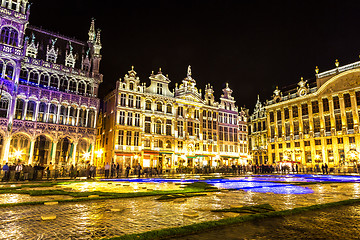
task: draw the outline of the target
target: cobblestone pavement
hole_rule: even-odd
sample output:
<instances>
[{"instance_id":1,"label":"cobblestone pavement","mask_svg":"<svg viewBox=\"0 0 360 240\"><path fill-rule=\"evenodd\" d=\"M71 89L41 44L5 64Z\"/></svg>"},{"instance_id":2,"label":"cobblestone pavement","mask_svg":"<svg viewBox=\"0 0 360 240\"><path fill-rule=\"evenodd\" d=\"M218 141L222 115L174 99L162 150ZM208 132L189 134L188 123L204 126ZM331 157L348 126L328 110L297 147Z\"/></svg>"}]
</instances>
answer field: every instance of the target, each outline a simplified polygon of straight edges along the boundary
<instances>
[{"instance_id":1,"label":"cobblestone pavement","mask_svg":"<svg viewBox=\"0 0 360 240\"><path fill-rule=\"evenodd\" d=\"M337 208L333 208L309 212L298 215L289 216L278 218L265 219L251 222L247 222L230 226L222 227L224 228L209 231L198 234L181 237L173 238L171 239L184 240L218 240L220 235L222 239L236 240L234 239L252 239L271 240L275 239L279 240L298 239L303 239L346 240L359 239L360 234L360 230L359 226L360 222L360 205L355 205L351 206L342 206Z\"/></svg>"},{"instance_id":2,"label":"cobblestone pavement","mask_svg":"<svg viewBox=\"0 0 360 240\"><path fill-rule=\"evenodd\" d=\"M2 208L0 216L0 239L59 239L63 240L74 239L96 239L133 233L138 233L156 229L188 225L194 223L219 219L227 217L221 213L214 213L209 210L215 209L228 208L232 205L250 205L268 203L278 210L329 202L333 202L353 198L360 198L360 183L341 183L339 184L323 184L309 185L315 192L311 194L274 194L239 191L225 191L214 193L210 193L206 196L189 198L184 202L177 203L173 201L163 202L156 201L154 197L119 199L62 204L51 206L40 205L34 206L23 206ZM41 215L56 215L56 220L41 221ZM182 216L188 212L196 212L199 216L192 218ZM109 209L116 209L121 211L114 212Z\"/></svg>"}]
</instances>

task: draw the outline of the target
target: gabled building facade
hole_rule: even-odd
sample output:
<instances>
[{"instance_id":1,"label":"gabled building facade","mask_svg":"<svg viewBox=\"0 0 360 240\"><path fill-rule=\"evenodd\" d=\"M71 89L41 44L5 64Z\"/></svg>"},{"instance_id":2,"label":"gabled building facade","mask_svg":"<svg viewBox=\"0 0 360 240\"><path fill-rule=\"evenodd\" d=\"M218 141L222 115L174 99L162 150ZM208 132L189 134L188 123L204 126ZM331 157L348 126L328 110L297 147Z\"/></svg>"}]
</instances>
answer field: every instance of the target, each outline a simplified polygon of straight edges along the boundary
<instances>
[{"instance_id":1,"label":"gabled building facade","mask_svg":"<svg viewBox=\"0 0 360 240\"><path fill-rule=\"evenodd\" d=\"M20 161L27 164L35 164L45 165L51 162L60 165L74 164L92 160L96 133L95 125L99 107L99 100L97 96L99 85L102 81L102 76L99 72L101 57L100 31L95 32L95 21L91 22L88 41L84 42L29 25L30 6L27 0L1 1L0 14L0 87L1 96L0 105L0 122L1 154L0 163Z\"/></svg>"},{"instance_id":2,"label":"gabled building facade","mask_svg":"<svg viewBox=\"0 0 360 240\"><path fill-rule=\"evenodd\" d=\"M320 73L316 66L316 81L305 80L301 78L297 88L283 93L278 87L274 92L273 98L267 102L266 108L267 116L268 151L268 158L272 163L289 162L301 164L304 168L319 169L321 165L326 163L331 169L339 169L343 170L356 168L359 163L360 143L359 123L360 105L360 61L340 67L337 59L335 63L336 68L331 70Z\"/></svg>"},{"instance_id":3,"label":"gabled building facade","mask_svg":"<svg viewBox=\"0 0 360 240\"><path fill-rule=\"evenodd\" d=\"M148 88L144 82L142 84L133 67L125 76L123 81L117 81L116 89L107 95L104 101L104 127L103 131L105 144L104 151L106 155L105 162L118 162L123 166L134 166L139 162L144 168L151 167L171 170L181 167L201 167L208 166L215 167L234 164L247 160L247 148L246 131L247 117L244 110L239 111L231 94L232 90L228 86L224 89L219 103L215 101L213 88L209 85L206 86L205 95L196 87L196 82L192 75L190 65L187 71L187 75L180 85L176 84L173 92L169 88L170 80L168 76L163 74L161 68L157 74L152 73L149 78L151 83ZM102 166L103 162L96 164Z\"/></svg>"}]
</instances>

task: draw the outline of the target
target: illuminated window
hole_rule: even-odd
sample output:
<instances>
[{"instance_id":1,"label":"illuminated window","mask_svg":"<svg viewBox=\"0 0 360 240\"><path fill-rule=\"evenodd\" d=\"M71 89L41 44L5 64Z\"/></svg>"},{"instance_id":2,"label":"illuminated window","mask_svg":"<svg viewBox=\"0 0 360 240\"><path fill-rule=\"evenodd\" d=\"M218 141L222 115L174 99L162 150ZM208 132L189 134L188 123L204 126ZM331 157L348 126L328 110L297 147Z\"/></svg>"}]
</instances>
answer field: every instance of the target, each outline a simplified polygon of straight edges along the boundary
<instances>
[{"instance_id":1,"label":"illuminated window","mask_svg":"<svg viewBox=\"0 0 360 240\"><path fill-rule=\"evenodd\" d=\"M314 118L313 121L314 132L320 132L320 118L316 117L318 118Z\"/></svg>"},{"instance_id":2,"label":"illuminated window","mask_svg":"<svg viewBox=\"0 0 360 240\"><path fill-rule=\"evenodd\" d=\"M303 133L305 134L309 134L310 129L309 126L309 121L308 120L304 120L303 123Z\"/></svg>"},{"instance_id":3,"label":"illuminated window","mask_svg":"<svg viewBox=\"0 0 360 240\"><path fill-rule=\"evenodd\" d=\"M319 108L318 101L313 101L312 104L312 110L313 114L319 113Z\"/></svg>"},{"instance_id":4,"label":"illuminated window","mask_svg":"<svg viewBox=\"0 0 360 240\"><path fill-rule=\"evenodd\" d=\"M151 101L149 100L147 100L145 106L146 111L147 110L151 110Z\"/></svg>"},{"instance_id":5,"label":"illuminated window","mask_svg":"<svg viewBox=\"0 0 360 240\"><path fill-rule=\"evenodd\" d=\"M350 95L351 94L347 93L343 95L344 98L344 102L345 108L350 108L351 106L351 102Z\"/></svg>"},{"instance_id":6,"label":"illuminated window","mask_svg":"<svg viewBox=\"0 0 360 240\"><path fill-rule=\"evenodd\" d=\"M315 145L321 145L321 140L320 139L316 139L315 141Z\"/></svg>"},{"instance_id":7,"label":"illuminated window","mask_svg":"<svg viewBox=\"0 0 360 240\"><path fill-rule=\"evenodd\" d=\"M324 112L328 112L329 110L329 102L327 98L323 98L325 99L322 99L323 105L323 110Z\"/></svg>"},{"instance_id":8,"label":"illuminated window","mask_svg":"<svg viewBox=\"0 0 360 240\"><path fill-rule=\"evenodd\" d=\"M123 130L119 130L118 133L118 145L122 146L124 143L124 131Z\"/></svg>"},{"instance_id":9,"label":"illuminated window","mask_svg":"<svg viewBox=\"0 0 360 240\"><path fill-rule=\"evenodd\" d=\"M331 123L330 116L326 115L328 116L325 116L325 130L326 132L330 132L331 130Z\"/></svg>"},{"instance_id":10,"label":"illuminated window","mask_svg":"<svg viewBox=\"0 0 360 240\"><path fill-rule=\"evenodd\" d=\"M333 139L330 138L326 139L327 146L328 145L332 145L332 140Z\"/></svg>"},{"instance_id":11,"label":"illuminated window","mask_svg":"<svg viewBox=\"0 0 360 240\"><path fill-rule=\"evenodd\" d=\"M306 104L302 104L301 106L302 112L303 117L305 114L305 116L308 115L308 105Z\"/></svg>"},{"instance_id":12,"label":"illuminated window","mask_svg":"<svg viewBox=\"0 0 360 240\"><path fill-rule=\"evenodd\" d=\"M0 39L1 43L10 45L15 46L19 45L18 44L18 34L17 30L11 27L3 27L1 31L1 34Z\"/></svg>"},{"instance_id":13,"label":"illuminated window","mask_svg":"<svg viewBox=\"0 0 360 240\"><path fill-rule=\"evenodd\" d=\"M304 146L310 146L310 141L304 141Z\"/></svg>"},{"instance_id":14,"label":"illuminated window","mask_svg":"<svg viewBox=\"0 0 360 240\"><path fill-rule=\"evenodd\" d=\"M352 112L347 112L346 114L347 124L347 128L350 129L354 129L354 124Z\"/></svg>"},{"instance_id":15,"label":"illuminated window","mask_svg":"<svg viewBox=\"0 0 360 240\"><path fill-rule=\"evenodd\" d=\"M333 99L334 110L335 109L340 109L339 97L338 96L334 96Z\"/></svg>"},{"instance_id":16,"label":"illuminated window","mask_svg":"<svg viewBox=\"0 0 360 240\"><path fill-rule=\"evenodd\" d=\"M343 144L343 138L337 138L338 142L338 144Z\"/></svg>"},{"instance_id":17,"label":"illuminated window","mask_svg":"<svg viewBox=\"0 0 360 240\"><path fill-rule=\"evenodd\" d=\"M335 114L335 119L336 131L341 131L342 129L342 125L341 116L342 115L338 114L336 116Z\"/></svg>"},{"instance_id":18,"label":"illuminated window","mask_svg":"<svg viewBox=\"0 0 360 240\"><path fill-rule=\"evenodd\" d=\"M297 106L293 106L292 109L293 118L294 118L298 117L298 107Z\"/></svg>"}]
</instances>

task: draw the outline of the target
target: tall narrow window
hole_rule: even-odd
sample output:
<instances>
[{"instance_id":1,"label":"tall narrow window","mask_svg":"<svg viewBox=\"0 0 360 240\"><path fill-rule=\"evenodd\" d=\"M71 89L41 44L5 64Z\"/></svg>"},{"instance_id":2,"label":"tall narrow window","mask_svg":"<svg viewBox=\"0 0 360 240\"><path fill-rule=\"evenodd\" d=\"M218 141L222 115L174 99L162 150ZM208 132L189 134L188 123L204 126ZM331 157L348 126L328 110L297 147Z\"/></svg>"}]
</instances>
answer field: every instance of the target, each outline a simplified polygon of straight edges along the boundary
<instances>
[{"instance_id":1,"label":"tall narrow window","mask_svg":"<svg viewBox=\"0 0 360 240\"><path fill-rule=\"evenodd\" d=\"M189 135L189 136L193 136L194 135L193 130L193 122L187 122L188 128L187 126L187 131Z\"/></svg>"},{"instance_id":2,"label":"tall narrow window","mask_svg":"<svg viewBox=\"0 0 360 240\"><path fill-rule=\"evenodd\" d=\"M329 102L327 98L323 98L325 99L322 99L323 106L323 110L324 112L328 112L329 110Z\"/></svg>"},{"instance_id":3,"label":"tall narrow window","mask_svg":"<svg viewBox=\"0 0 360 240\"><path fill-rule=\"evenodd\" d=\"M314 114L319 113L319 108L318 101L313 101L312 104L312 113Z\"/></svg>"},{"instance_id":4,"label":"tall narrow window","mask_svg":"<svg viewBox=\"0 0 360 240\"><path fill-rule=\"evenodd\" d=\"M178 135L179 137L183 137L183 121L178 121L177 124L178 131Z\"/></svg>"},{"instance_id":5,"label":"tall narrow window","mask_svg":"<svg viewBox=\"0 0 360 240\"><path fill-rule=\"evenodd\" d=\"M118 135L118 145L122 146L124 143L124 131L123 130L119 130Z\"/></svg>"},{"instance_id":6,"label":"tall narrow window","mask_svg":"<svg viewBox=\"0 0 360 240\"><path fill-rule=\"evenodd\" d=\"M171 135L172 125L172 121L168 119L167 121L166 119L166 135L171 136L172 134Z\"/></svg>"},{"instance_id":7,"label":"tall narrow window","mask_svg":"<svg viewBox=\"0 0 360 240\"><path fill-rule=\"evenodd\" d=\"M297 118L298 116L298 107L297 106L293 106L292 109L293 118Z\"/></svg>"},{"instance_id":8,"label":"tall narrow window","mask_svg":"<svg viewBox=\"0 0 360 240\"><path fill-rule=\"evenodd\" d=\"M140 96L136 96L136 108L139 109L140 109L141 105L141 100Z\"/></svg>"},{"instance_id":9,"label":"tall narrow window","mask_svg":"<svg viewBox=\"0 0 360 240\"><path fill-rule=\"evenodd\" d=\"M320 132L320 118L316 117L318 118L314 118L313 120L314 128L314 132L316 133Z\"/></svg>"},{"instance_id":10,"label":"tall narrow window","mask_svg":"<svg viewBox=\"0 0 360 240\"><path fill-rule=\"evenodd\" d=\"M350 94L349 93L345 93L343 96L344 98L344 102L345 108L351 108L351 103Z\"/></svg>"},{"instance_id":11,"label":"tall narrow window","mask_svg":"<svg viewBox=\"0 0 360 240\"><path fill-rule=\"evenodd\" d=\"M133 95L129 95L128 98L128 107L133 108L134 104L134 96Z\"/></svg>"},{"instance_id":12,"label":"tall narrow window","mask_svg":"<svg viewBox=\"0 0 360 240\"><path fill-rule=\"evenodd\" d=\"M348 112L346 113L347 125L348 129L354 129L354 124L352 112Z\"/></svg>"},{"instance_id":13,"label":"tall narrow window","mask_svg":"<svg viewBox=\"0 0 360 240\"><path fill-rule=\"evenodd\" d=\"M161 124L162 124L160 120L157 120L156 125L156 134L162 134L162 128Z\"/></svg>"},{"instance_id":14,"label":"tall narrow window","mask_svg":"<svg viewBox=\"0 0 360 240\"><path fill-rule=\"evenodd\" d=\"M119 124L121 125L125 125L125 112L124 111L120 111L119 114Z\"/></svg>"},{"instance_id":15,"label":"tall narrow window","mask_svg":"<svg viewBox=\"0 0 360 240\"><path fill-rule=\"evenodd\" d=\"M335 109L340 109L339 97L338 96L334 96L333 99L334 110Z\"/></svg>"},{"instance_id":16,"label":"tall narrow window","mask_svg":"<svg viewBox=\"0 0 360 240\"><path fill-rule=\"evenodd\" d=\"M145 133L151 133L151 117L145 117Z\"/></svg>"},{"instance_id":17,"label":"tall narrow window","mask_svg":"<svg viewBox=\"0 0 360 240\"><path fill-rule=\"evenodd\" d=\"M135 146L139 146L139 132L134 132L134 144Z\"/></svg>"},{"instance_id":18,"label":"tall narrow window","mask_svg":"<svg viewBox=\"0 0 360 240\"><path fill-rule=\"evenodd\" d=\"M33 101L29 101L27 107L26 116L26 120L31 121L33 121L35 111L36 107L36 103Z\"/></svg>"},{"instance_id":19,"label":"tall narrow window","mask_svg":"<svg viewBox=\"0 0 360 240\"><path fill-rule=\"evenodd\" d=\"M135 125L136 127L140 127L140 114L139 113L135 113Z\"/></svg>"},{"instance_id":20,"label":"tall narrow window","mask_svg":"<svg viewBox=\"0 0 360 240\"><path fill-rule=\"evenodd\" d=\"M149 100L146 101L145 109L147 110L151 110L151 101Z\"/></svg>"},{"instance_id":21,"label":"tall narrow window","mask_svg":"<svg viewBox=\"0 0 360 240\"><path fill-rule=\"evenodd\" d=\"M325 117L325 130L326 132L330 132L331 130L331 123L330 116L328 115L326 116Z\"/></svg>"},{"instance_id":22,"label":"tall narrow window","mask_svg":"<svg viewBox=\"0 0 360 240\"><path fill-rule=\"evenodd\" d=\"M131 144L132 132L131 131L127 131L126 138L126 145L130 146Z\"/></svg>"},{"instance_id":23,"label":"tall narrow window","mask_svg":"<svg viewBox=\"0 0 360 240\"><path fill-rule=\"evenodd\" d=\"M157 83L157 94L161 94L162 96L163 92L163 85L161 83Z\"/></svg>"},{"instance_id":24,"label":"tall narrow window","mask_svg":"<svg viewBox=\"0 0 360 240\"><path fill-rule=\"evenodd\" d=\"M340 114L336 114L335 117L336 132L337 131L341 131L342 129L342 125L341 116Z\"/></svg>"},{"instance_id":25,"label":"tall narrow window","mask_svg":"<svg viewBox=\"0 0 360 240\"><path fill-rule=\"evenodd\" d=\"M301 105L302 111L302 115L304 116L308 115L308 105L307 104L303 104Z\"/></svg>"},{"instance_id":26,"label":"tall narrow window","mask_svg":"<svg viewBox=\"0 0 360 240\"><path fill-rule=\"evenodd\" d=\"M9 99L6 97L1 97L0 102L0 117L3 118L7 118L8 113Z\"/></svg>"},{"instance_id":27,"label":"tall narrow window","mask_svg":"<svg viewBox=\"0 0 360 240\"><path fill-rule=\"evenodd\" d=\"M122 93L120 99L120 105L122 106L126 106L126 94Z\"/></svg>"},{"instance_id":28,"label":"tall narrow window","mask_svg":"<svg viewBox=\"0 0 360 240\"><path fill-rule=\"evenodd\" d=\"M127 119L127 124L128 126L132 126L133 118L133 113L131 112L126 113L128 114Z\"/></svg>"},{"instance_id":29,"label":"tall narrow window","mask_svg":"<svg viewBox=\"0 0 360 240\"><path fill-rule=\"evenodd\" d=\"M46 105L44 102L41 102L39 106L38 112L38 116L37 121L39 122L43 122L45 121Z\"/></svg>"}]
</instances>

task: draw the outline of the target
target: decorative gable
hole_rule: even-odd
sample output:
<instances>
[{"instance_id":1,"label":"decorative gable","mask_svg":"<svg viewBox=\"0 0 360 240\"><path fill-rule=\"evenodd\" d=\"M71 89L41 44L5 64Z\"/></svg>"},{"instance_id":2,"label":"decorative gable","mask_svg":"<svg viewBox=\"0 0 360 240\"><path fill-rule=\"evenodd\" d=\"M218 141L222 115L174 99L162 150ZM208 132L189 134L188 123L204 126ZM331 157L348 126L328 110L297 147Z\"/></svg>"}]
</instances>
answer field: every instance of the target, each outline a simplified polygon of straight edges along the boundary
<instances>
[{"instance_id":1,"label":"decorative gable","mask_svg":"<svg viewBox=\"0 0 360 240\"><path fill-rule=\"evenodd\" d=\"M46 61L56 63L57 58L58 56L58 51L60 50L56 49L55 51L55 44L57 40L57 38L53 39L55 40L51 40L51 48L48 47L50 46L47 46Z\"/></svg>"}]
</instances>

